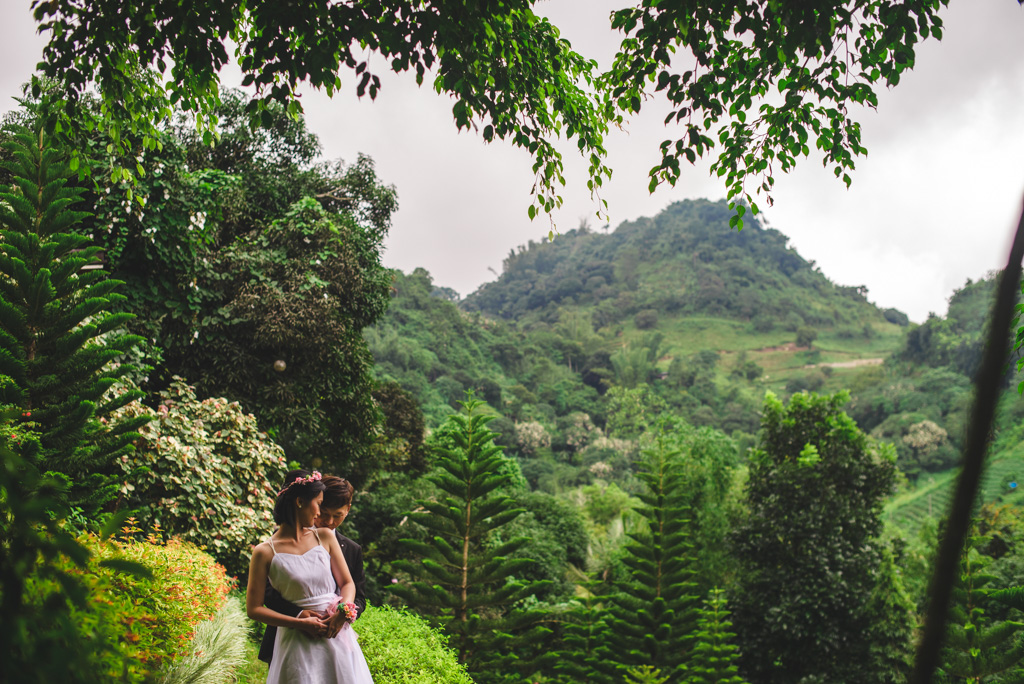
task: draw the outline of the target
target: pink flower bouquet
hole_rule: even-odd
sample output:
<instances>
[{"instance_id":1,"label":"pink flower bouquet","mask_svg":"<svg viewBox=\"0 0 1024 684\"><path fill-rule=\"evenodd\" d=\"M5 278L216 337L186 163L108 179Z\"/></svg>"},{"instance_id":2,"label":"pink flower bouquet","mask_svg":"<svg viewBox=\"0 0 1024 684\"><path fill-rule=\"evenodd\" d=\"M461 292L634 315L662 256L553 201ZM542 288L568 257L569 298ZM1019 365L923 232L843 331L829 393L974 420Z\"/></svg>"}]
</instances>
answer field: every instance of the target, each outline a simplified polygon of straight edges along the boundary
<instances>
[{"instance_id":1,"label":"pink flower bouquet","mask_svg":"<svg viewBox=\"0 0 1024 684\"><path fill-rule=\"evenodd\" d=\"M353 623L358 616L358 611L356 605L353 603L345 603L340 601L336 604L332 604L328 607L327 612L328 617L332 617L339 612L343 612L346 622Z\"/></svg>"}]
</instances>

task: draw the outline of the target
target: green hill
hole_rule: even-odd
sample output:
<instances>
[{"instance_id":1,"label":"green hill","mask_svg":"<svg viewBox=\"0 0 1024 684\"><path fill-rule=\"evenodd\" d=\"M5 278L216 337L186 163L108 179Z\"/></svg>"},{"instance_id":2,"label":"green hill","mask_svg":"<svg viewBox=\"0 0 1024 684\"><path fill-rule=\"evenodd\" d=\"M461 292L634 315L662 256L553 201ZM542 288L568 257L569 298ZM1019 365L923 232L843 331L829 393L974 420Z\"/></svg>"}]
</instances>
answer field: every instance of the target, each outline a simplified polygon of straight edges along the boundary
<instances>
[{"instance_id":1,"label":"green hill","mask_svg":"<svg viewBox=\"0 0 1024 684\"><path fill-rule=\"evenodd\" d=\"M437 425L471 389L494 408L503 446L516 455L531 486L555 493L592 482L599 475L629 489L636 437L661 416L678 416L695 425L715 427L732 436L740 449L753 443L766 390L783 396L801 390L852 392L847 409L865 431L895 446L900 467L918 487L902 494L888 508L891 521L910 529L944 508L970 399L970 379L980 354L984 317L994 280L970 281L950 298L949 314L912 327L900 311L879 309L867 300L865 288L836 285L790 247L784 234L751 221L741 233L728 228L729 211L723 202L687 201L674 204L654 218L624 223L609 233L581 228L510 252L500 276L460 302L421 269L407 275L395 271L390 311L366 335L379 379L396 382L420 404L429 426ZM997 435L1002 435L986 483L986 501L1000 500L1022 457L1024 401L1009 395L1001 406Z\"/></svg>"},{"instance_id":2,"label":"green hill","mask_svg":"<svg viewBox=\"0 0 1024 684\"><path fill-rule=\"evenodd\" d=\"M501 276L456 305L449 290L435 287L426 271L396 275L390 312L367 336L380 377L398 382L418 400L430 423L436 424L469 389L474 389L511 422L535 421L547 425L554 435L570 414L583 413L599 428L607 427L611 388L634 391L643 385L656 403L695 423L749 436L757 431L759 406L766 390L784 393L805 389L832 390L853 385L877 374L882 361L901 346L906 317L896 310L882 311L867 301L865 288L837 286L789 246L783 234L750 221L741 233L730 228L727 204L700 200L675 203L656 217L624 223L608 234L582 228L516 249L506 258Z\"/></svg>"}]
</instances>

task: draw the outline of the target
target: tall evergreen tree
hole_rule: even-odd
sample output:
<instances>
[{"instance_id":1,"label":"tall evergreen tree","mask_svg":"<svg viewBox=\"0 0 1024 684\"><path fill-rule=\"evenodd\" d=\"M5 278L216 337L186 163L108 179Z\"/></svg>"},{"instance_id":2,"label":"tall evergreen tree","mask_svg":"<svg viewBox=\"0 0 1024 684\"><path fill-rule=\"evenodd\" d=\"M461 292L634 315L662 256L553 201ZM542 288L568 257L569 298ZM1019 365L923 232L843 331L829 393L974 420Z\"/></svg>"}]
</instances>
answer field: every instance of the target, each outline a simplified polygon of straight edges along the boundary
<instances>
[{"instance_id":1,"label":"tall evergreen tree","mask_svg":"<svg viewBox=\"0 0 1024 684\"><path fill-rule=\"evenodd\" d=\"M615 583L615 591L607 602L609 638L602 650L605 670L621 679L631 669L648 666L659 672L670 683L682 682L684 663L689 654L688 641L694 627L694 611L697 601L691 566L690 511L686 503L682 453L662 434L643 454L642 468L638 475L646 488L639 496L644 505L637 511L646 520L642 532L632 535L624 550L623 562L629 574Z\"/></svg>"},{"instance_id":2,"label":"tall evergreen tree","mask_svg":"<svg viewBox=\"0 0 1024 684\"><path fill-rule=\"evenodd\" d=\"M1001 588L994 586L996 578L985 570L992 560L977 550L980 537L968 537L961 559L959 580L953 591L943 662L938 674L938 681L951 684L962 682L997 682L1007 684L1024 681L1024 623L1016 620L998 618L999 611L1008 607L1024 611L1024 587Z\"/></svg>"},{"instance_id":3,"label":"tall evergreen tree","mask_svg":"<svg viewBox=\"0 0 1024 684\"><path fill-rule=\"evenodd\" d=\"M394 591L416 609L436 619L450 635L450 644L473 674L474 680L482 683L503 681L505 677L518 675L516 682L540 664L517 656L513 654L531 651L530 646L550 631L537 625L540 617L536 612L517 609L514 604L539 591L545 582L518 582L511 578L534 561L508 558L528 540L524 538L501 539L501 528L524 512L500 489L505 482L505 457L486 424L494 417L481 412L482 403L471 398L463 403L464 411L449 418L454 447L439 449L437 469L429 478L438 488L438 497L416 502L420 509L409 516L433 534L430 541L402 540L406 547L422 558L417 561L398 561L393 565L414 578L408 585L395 585Z\"/></svg>"},{"instance_id":4,"label":"tall evergreen tree","mask_svg":"<svg viewBox=\"0 0 1024 684\"><path fill-rule=\"evenodd\" d=\"M693 636L692 654L686 669L685 684L746 684L738 674L738 647L734 644L735 634L729 631L732 626L722 589L714 588L698 613L696 631Z\"/></svg>"},{"instance_id":5,"label":"tall evergreen tree","mask_svg":"<svg viewBox=\"0 0 1024 684\"><path fill-rule=\"evenodd\" d=\"M895 485L895 465L892 451L872 444L840 407L849 399L847 393L825 396L801 393L794 395L787 406L770 393L765 401L761 446L752 453L747 489L748 516L736 534L735 550L741 569L739 585L732 600L734 621L742 651L741 670L750 681L777 684L818 681L872 684L895 681L890 657L894 642L906 653L912 638L905 609L894 615L873 598L886 577L881 568L892 561L885 542L880 539L882 504ZM885 623L897 631L897 635L878 628Z\"/></svg>"},{"instance_id":6,"label":"tall evergreen tree","mask_svg":"<svg viewBox=\"0 0 1024 684\"><path fill-rule=\"evenodd\" d=\"M576 599L572 607L561 616L562 627L560 647L555 654L554 668L558 675L557 681L573 684L577 682L590 682L594 684L619 684L621 678L612 676L602 664L602 650L609 639L608 626L604 618L607 597L599 594L601 583L589 579L583 583L584 595Z\"/></svg>"},{"instance_id":7,"label":"tall evergreen tree","mask_svg":"<svg viewBox=\"0 0 1024 684\"><path fill-rule=\"evenodd\" d=\"M69 208L78 201L82 191L69 183L70 170L61 152L51 146L49 136L38 123L33 129L22 129L6 146L12 157L3 165L14 180L0 195L0 402L22 408L21 422L29 423L38 434L41 447L37 462L41 469L65 473L78 488L76 496L82 504L96 504L110 494L110 487L99 486L110 460L130 449L138 423L124 423L109 431L101 420L111 411L139 397L137 393L128 392L113 400L105 394L127 368L114 362L142 339L121 331L131 314L109 312L124 297L116 292L121 282L107 279L101 270L87 268L98 264L98 248L72 229L86 214Z\"/></svg>"}]
</instances>

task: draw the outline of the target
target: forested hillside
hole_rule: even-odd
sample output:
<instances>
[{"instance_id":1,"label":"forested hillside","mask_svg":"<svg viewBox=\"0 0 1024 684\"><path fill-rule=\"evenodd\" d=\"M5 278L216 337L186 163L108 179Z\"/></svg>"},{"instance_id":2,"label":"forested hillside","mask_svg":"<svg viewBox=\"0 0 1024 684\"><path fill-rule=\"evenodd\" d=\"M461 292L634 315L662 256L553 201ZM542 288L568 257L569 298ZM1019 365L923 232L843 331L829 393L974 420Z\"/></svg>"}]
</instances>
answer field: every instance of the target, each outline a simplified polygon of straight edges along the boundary
<instances>
[{"instance_id":1,"label":"forested hillside","mask_svg":"<svg viewBox=\"0 0 1024 684\"><path fill-rule=\"evenodd\" d=\"M980 358L984 320L992 290L993 277L967 283L951 297L948 313L913 326L901 311L873 306L864 287L837 285L789 246L783 233L749 221L742 231L729 228L726 204L700 200L674 203L657 216L595 231L586 226L509 252L500 276L462 300L421 269L407 275L395 271L390 311L366 333L378 377L399 383L423 409L428 425L438 425L471 390L495 410L500 442L517 456L530 483L552 492L594 480L593 465L621 470L628 481L628 449L595 450L590 443L637 439L657 417L670 414L693 425L717 428L731 436L740 452L754 444L766 390L784 396L803 390L851 392L846 409L862 429L895 446L899 467L910 482L944 472L956 465L970 397L970 383ZM1024 436L1019 429L1020 401L1005 399L999 423L1000 449L1013 450Z\"/></svg>"},{"instance_id":2,"label":"forested hillside","mask_svg":"<svg viewBox=\"0 0 1024 684\"><path fill-rule=\"evenodd\" d=\"M626 405L641 413L669 411L693 424L719 428L746 443L757 430L760 404L766 391L826 390L844 388L899 347L906 316L896 310L882 311L867 301L865 288L837 286L789 246L784 234L751 221L741 233L728 226L730 213L724 202L686 201L672 205L656 217L625 223L609 234L583 228L515 250L506 258L502 275L456 305L451 292L434 285L428 273L396 274L390 312L366 334L380 377L396 380L421 404L429 422L437 423L471 388L504 417L497 423L510 433L513 423L537 423L554 436L556 452L569 425L584 420L602 430L634 437L641 429L623 412Z\"/></svg>"}]
</instances>

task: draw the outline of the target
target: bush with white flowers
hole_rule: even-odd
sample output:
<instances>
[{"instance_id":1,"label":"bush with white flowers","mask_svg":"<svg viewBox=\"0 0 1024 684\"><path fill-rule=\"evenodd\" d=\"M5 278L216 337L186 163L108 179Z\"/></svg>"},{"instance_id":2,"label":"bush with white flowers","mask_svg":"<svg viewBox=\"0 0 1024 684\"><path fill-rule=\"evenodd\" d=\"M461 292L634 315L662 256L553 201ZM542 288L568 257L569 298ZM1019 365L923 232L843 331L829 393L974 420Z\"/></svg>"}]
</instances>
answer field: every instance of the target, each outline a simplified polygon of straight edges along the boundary
<instances>
[{"instance_id":1,"label":"bush with white flowers","mask_svg":"<svg viewBox=\"0 0 1024 684\"><path fill-rule=\"evenodd\" d=\"M246 570L252 546L273 533L272 508L277 490L288 468L283 449L257 428L255 417L244 412L238 403L221 398L197 399L193 389L178 378L161 396L163 400L156 411L135 401L118 412L125 417L149 415L154 419L139 431L142 436L133 455L120 457L123 476L121 491L126 506L136 510L143 527L158 523L166 532L204 548L234 576Z\"/></svg>"}]
</instances>

